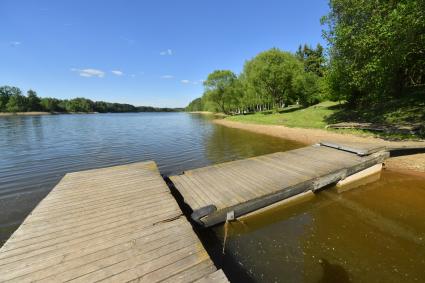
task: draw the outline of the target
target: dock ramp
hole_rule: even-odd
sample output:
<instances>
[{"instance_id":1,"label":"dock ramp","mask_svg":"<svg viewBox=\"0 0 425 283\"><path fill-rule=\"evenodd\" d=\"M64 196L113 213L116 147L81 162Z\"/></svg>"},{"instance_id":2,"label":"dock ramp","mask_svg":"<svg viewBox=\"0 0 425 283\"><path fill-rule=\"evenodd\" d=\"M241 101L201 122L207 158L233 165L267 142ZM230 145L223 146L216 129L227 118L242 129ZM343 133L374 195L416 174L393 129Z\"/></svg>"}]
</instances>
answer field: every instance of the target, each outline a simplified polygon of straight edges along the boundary
<instances>
[{"instance_id":1,"label":"dock ramp","mask_svg":"<svg viewBox=\"0 0 425 283\"><path fill-rule=\"evenodd\" d=\"M180 175L170 177L170 179L185 201L193 210L192 219L201 225L208 227L225 221L229 212L232 217L238 217L290 197L309 191L316 191L326 186L337 182L351 175L384 161L389 155L385 148L377 145L356 143L342 144L331 142L324 142L320 144L285 152L281 152L209 166L204 168L187 171Z\"/></svg>"}]
</instances>

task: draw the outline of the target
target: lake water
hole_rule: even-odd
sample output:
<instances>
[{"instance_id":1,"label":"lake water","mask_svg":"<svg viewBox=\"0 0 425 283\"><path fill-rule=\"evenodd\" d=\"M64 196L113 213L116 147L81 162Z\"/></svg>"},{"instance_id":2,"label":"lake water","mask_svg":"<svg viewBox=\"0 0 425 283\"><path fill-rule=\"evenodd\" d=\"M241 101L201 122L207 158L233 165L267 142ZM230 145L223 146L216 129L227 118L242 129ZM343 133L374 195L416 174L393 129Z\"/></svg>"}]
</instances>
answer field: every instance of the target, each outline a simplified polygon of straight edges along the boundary
<instances>
[{"instance_id":1,"label":"lake water","mask_svg":"<svg viewBox=\"0 0 425 283\"><path fill-rule=\"evenodd\" d=\"M277 138L260 136L252 133L228 128L211 123L212 116L199 115L183 113L131 113L129 114L99 114L28 116L18 116L0 117L0 242L5 240L43 197L49 192L65 173L70 172L148 160L156 161L162 174L168 175L211 164L301 147L299 143L281 140Z\"/></svg>"},{"instance_id":2,"label":"lake water","mask_svg":"<svg viewBox=\"0 0 425 283\"><path fill-rule=\"evenodd\" d=\"M340 194L332 190L322 191L309 200L291 206L274 209L260 215L250 217L242 222L234 222L229 225L229 233L224 256L221 252L223 233L222 227L198 231L204 243L218 264L222 266L233 282L425 282L425 181L424 177L384 171L380 180ZM54 186L66 172L82 170L146 160L156 160L162 173L167 175L211 164L297 148L302 144L211 124L211 117L181 113L142 113L130 114L65 115L30 117L0 117L0 237L4 241L31 210Z\"/></svg>"},{"instance_id":3,"label":"lake water","mask_svg":"<svg viewBox=\"0 0 425 283\"><path fill-rule=\"evenodd\" d=\"M214 228L218 241L210 240L211 245L215 245L216 261L228 267L232 277L242 282L313 282L339 283L358 282L425 282L425 178L383 170L380 180L339 194L333 189L322 191L304 202L278 208L250 217L242 222L232 222L228 230L225 254L219 252L223 238L223 227Z\"/></svg>"}]
</instances>

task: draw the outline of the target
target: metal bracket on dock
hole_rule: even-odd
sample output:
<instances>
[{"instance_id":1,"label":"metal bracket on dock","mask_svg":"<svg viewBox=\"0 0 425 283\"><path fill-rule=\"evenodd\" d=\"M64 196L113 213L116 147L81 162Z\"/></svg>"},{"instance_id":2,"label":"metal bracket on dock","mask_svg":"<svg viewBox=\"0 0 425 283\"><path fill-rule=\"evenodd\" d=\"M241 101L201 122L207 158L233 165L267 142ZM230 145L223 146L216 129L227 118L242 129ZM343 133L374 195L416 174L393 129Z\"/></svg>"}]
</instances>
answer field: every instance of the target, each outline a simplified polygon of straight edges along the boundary
<instances>
[{"instance_id":1,"label":"metal bracket on dock","mask_svg":"<svg viewBox=\"0 0 425 283\"><path fill-rule=\"evenodd\" d=\"M204 224L201 219L202 218L213 213L217 211L217 207L214 205L209 205L198 209L194 211L193 212L191 215L192 220L196 222L197 224L204 225Z\"/></svg>"},{"instance_id":2,"label":"metal bracket on dock","mask_svg":"<svg viewBox=\"0 0 425 283\"><path fill-rule=\"evenodd\" d=\"M231 221L235 220L235 213L232 209L232 211L227 212L226 217L226 221Z\"/></svg>"}]
</instances>

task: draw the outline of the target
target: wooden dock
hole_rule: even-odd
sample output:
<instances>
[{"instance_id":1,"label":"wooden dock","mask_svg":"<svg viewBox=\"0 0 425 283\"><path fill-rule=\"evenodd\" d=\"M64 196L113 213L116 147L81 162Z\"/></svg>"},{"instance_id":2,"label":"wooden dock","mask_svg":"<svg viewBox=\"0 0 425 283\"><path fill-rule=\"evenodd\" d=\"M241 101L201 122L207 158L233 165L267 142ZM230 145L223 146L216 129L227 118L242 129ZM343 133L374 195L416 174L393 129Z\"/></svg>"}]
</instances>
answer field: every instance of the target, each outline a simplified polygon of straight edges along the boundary
<instances>
[{"instance_id":1,"label":"wooden dock","mask_svg":"<svg viewBox=\"0 0 425 283\"><path fill-rule=\"evenodd\" d=\"M160 175L154 162L138 163L67 174L45 199L41 202L0 250L0 282L32 282L36 281L51 282L101 282L228 282L222 271L217 270L188 221L184 216L166 184Z\"/></svg>"},{"instance_id":2,"label":"wooden dock","mask_svg":"<svg viewBox=\"0 0 425 283\"><path fill-rule=\"evenodd\" d=\"M331 142L324 142L320 144L285 152L280 152L252 158L224 163L185 172L177 176L171 176L170 179L185 201L193 210L192 219L203 226L211 226L225 221L227 217L238 217L295 195L309 191L314 191L336 182L381 162L390 155L384 147L371 144L339 144Z\"/></svg>"}]
</instances>

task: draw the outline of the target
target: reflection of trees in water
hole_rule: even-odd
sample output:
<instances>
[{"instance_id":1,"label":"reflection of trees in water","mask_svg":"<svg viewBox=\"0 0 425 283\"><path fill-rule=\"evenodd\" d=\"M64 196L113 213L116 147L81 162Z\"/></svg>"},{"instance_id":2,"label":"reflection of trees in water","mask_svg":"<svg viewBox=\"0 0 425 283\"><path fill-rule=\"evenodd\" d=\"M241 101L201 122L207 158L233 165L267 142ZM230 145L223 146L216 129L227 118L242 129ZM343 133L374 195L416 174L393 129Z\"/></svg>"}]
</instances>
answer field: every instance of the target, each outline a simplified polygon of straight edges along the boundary
<instances>
[{"instance_id":1,"label":"reflection of trees in water","mask_svg":"<svg viewBox=\"0 0 425 283\"><path fill-rule=\"evenodd\" d=\"M266 154L279 151L284 151L300 147L298 143L290 141L286 141L279 138L257 134L242 130L216 125L215 124L210 135L205 136L204 140L206 155L210 162L217 163Z\"/></svg>"},{"instance_id":2,"label":"reflection of trees in water","mask_svg":"<svg viewBox=\"0 0 425 283\"><path fill-rule=\"evenodd\" d=\"M5 140L4 140L6 145L12 144L19 145L31 145L34 138L40 140L43 138L42 121L43 118L40 116L5 116L7 117L2 117L3 121L1 126L3 131L2 136Z\"/></svg>"}]
</instances>

